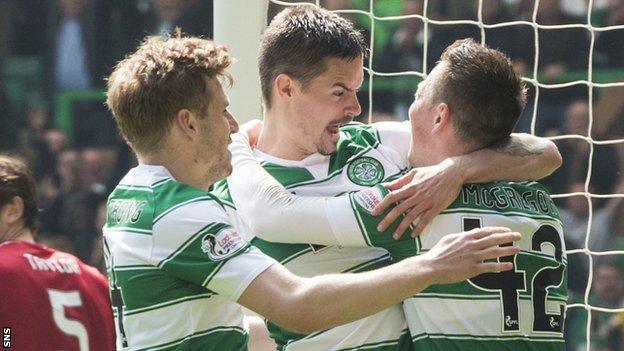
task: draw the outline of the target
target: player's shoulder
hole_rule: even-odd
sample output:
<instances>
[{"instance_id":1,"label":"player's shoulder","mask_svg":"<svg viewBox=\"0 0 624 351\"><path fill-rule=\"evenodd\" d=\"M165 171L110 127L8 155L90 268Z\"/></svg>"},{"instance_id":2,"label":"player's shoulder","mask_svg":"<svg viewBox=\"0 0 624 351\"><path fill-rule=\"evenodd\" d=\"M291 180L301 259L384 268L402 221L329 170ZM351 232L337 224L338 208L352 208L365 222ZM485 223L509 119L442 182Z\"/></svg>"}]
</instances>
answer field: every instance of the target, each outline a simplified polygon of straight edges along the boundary
<instances>
[{"instance_id":1,"label":"player's shoulder","mask_svg":"<svg viewBox=\"0 0 624 351\"><path fill-rule=\"evenodd\" d=\"M0 272L7 272L11 270L20 270L22 274L42 272L54 272L71 276L80 276L94 283L105 287L107 283L106 277L95 268L88 265L72 254L58 250L36 243L20 241L11 241L0 244L0 256L4 258L0 262Z\"/></svg>"},{"instance_id":2,"label":"player's shoulder","mask_svg":"<svg viewBox=\"0 0 624 351\"><path fill-rule=\"evenodd\" d=\"M39 251L43 248L41 245L19 241L7 241L0 244L0 257L3 257L0 261L0 274L4 275L13 270L27 263L25 260L24 255L29 253L35 250Z\"/></svg>"},{"instance_id":3,"label":"player's shoulder","mask_svg":"<svg viewBox=\"0 0 624 351\"><path fill-rule=\"evenodd\" d=\"M227 180L223 179L214 184L213 188L210 192L220 204L224 207L229 207L233 209L236 209L233 201Z\"/></svg>"},{"instance_id":4,"label":"player's shoulder","mask_svg":"<svg viewBox=\"0 0 624 351\"><path fill-rule=\"evenodd\" d=\"M393 149L401 150L406 154L410 144L411 136L411 128L408 121L401 122L395 121L383 121L370 124L364 124L357 122L353 122L341 127L341 140L338 146L338 150L356 147L367 148L376 148L380 145L388 146Z\"/></svg>"},{"instance_id":5,"label":"player's shoulder","mask_svg":"<svg viewBox=\"0 0 624 351\"><path fill-rule=\"evenodd\" d=\"M223 202L216 196L205 190L197 188L187 184L179 182L162 166L155 166L141 165L134 168L122 179L109 198L109 208L120 214L134 213L134 217L129 219L135 220L145 214L144 219L155 222L161 217L173 211L179 213L194 210L200 210L204 213L224 212ZM117 211L115 207L122 207Z\"/></svg>"},{"instance_id":6,"label":"player's shoulder","mask_svg":"<svg viewBox=\"0 0 624 351\"><path fill-rule=\"evenodd\" d=\"M490 211L507 214L515 214L531 216L542 216L546 218L560 219L558 210L551 197L548 189L541 184L533 181L521 182L498 181L479 184L464 184L459 195L446 211L458 211L464 209L469 210Z\"/></svg>"},{"instance_id":7,"label":"player's shoulder","mask_svg":"<svg viewBox=\"0 0 624 351\"><path fill-rule=\"evenodd\" d=\"M342 139L348 142L364 146L374 146L379 143L380 138L377 127L372 124L365 124L358 122L352 122L345 125L340 128L342 135Z\"/></svg>"}]
</instances>

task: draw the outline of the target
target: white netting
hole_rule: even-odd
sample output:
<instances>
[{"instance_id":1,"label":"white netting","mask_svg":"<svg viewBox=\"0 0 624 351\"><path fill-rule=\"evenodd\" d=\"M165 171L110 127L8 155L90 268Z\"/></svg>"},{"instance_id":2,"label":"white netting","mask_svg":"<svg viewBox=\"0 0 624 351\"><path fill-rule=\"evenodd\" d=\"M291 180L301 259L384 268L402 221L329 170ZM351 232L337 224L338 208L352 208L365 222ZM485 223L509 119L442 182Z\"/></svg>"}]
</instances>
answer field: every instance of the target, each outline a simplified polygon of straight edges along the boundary
<instances>
[{"instance_id":1,"label":"white netting","mask_svg":"<svg viewBox=\"0 0 624 351\"><path fill-rule=\"evenodd\" d=\"M578 139L586 141L589 145L589 155L584 192L554 194L552 198L563 198L575 196L583 196L587 199L589 213L584 248L579 249L567 250L567 254L583 254L587 256L589 263L589 275L583 303L568 304L566 309L581 308L587 311L586 339L587 343L586 350L591 350L591 331L592 311L597 311L611 313L624 313L624 308L607 308L592 306L589 301L593 278L594 256L602 256L624 254L624 250L594 251L590 250L589 246L593 217L593 204L592 199L610 199L617 198L624 199L624 194L594 194L590 192L590 181L592 174L592 165L595 145L624 144L624 139L596 140L592 137L592 131L594 119L593 109L594 101L594 88L603 88L624 87L624 81L608 83L598 83L593 81L594 68L593 61L596 33L624 29L624 25L596 26L592 24L592 12L595 0L588 0L587 7L586 23L547 25L537 23L538 10L540 6L540 0L534 0L531 21L510 21L494 24L487 24L483 22L483 0L478 0L477 21L471 20L435 20L428 17L428 10L431 0L423 0L423 15L415 14L395 16L377 16L374 12L376 0L369 0L368 11L357 9L340 9L333 12L344 14L357 14L367 16L370 20L370 54L365 69L368 73L368 118L371 122L374 109L373 90L373 77L416 76L422 78L426 76L428 60L429 39L424 40L423 49L422 71L379 72L373 69L375 34L375 21L394 21L415 18L420 19L424 25L424 38L429 38L429 25L460 25L465 24L478 26L481 36L481 44L486 42L486 29L523 25L532 27L535 41L532 73L530 77L523 77L524 81L535 88L534 99L532 106L531 133L535 134L538 115L538 104L540 96L540 89L556 89L569 87L581 84L587 86L588 90L589 123L586 135L574 134L561 135L550 137L551 140ZM557 84L549 84L538 81L538 69L540 53L539 40L539 30L569 29L570 28L581 28L587 30L590 35L590 43L587 70L587 79L573 81ZM289 1L269 0L276 5L291 6L297 3L315 3L320 7L321 1Z\"/></svg>"}]
</instances>

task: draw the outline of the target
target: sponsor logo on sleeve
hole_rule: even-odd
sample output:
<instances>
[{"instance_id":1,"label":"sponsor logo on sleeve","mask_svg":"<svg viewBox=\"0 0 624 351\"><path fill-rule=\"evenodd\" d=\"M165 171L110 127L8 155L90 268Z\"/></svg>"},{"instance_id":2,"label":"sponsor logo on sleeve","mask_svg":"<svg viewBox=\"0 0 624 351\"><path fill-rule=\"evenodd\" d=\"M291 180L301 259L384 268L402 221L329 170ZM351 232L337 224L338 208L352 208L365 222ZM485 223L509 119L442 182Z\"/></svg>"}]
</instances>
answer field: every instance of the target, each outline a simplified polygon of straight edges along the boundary
<instances>
[{"instance_id":1,"label":"sponsor logo on sleeve","mask_svg":"<svg viewBox=\"0 0 624 351\"><path fill-rule=\"evenodd\" d=\"M214 234L210 233L206 234L202 240L201 248L203 252L207 254L212 261L219 261L225 259L234 255L246 246L245 240L232 228L227 227Z\"/></svg>"},{"instance_id":2,"label":"sponsor logo on sleeve","mask_svg":"<svg viewBox=\"0 0 624 351\"><path fill-rule=\"evenodd\" d=\"M375 207L383 200L383 196L381 192L378 188L369 188L360 191L354 194L354 198L357 203L366 211L370 214Z\"/></svg>"}]
</instances>

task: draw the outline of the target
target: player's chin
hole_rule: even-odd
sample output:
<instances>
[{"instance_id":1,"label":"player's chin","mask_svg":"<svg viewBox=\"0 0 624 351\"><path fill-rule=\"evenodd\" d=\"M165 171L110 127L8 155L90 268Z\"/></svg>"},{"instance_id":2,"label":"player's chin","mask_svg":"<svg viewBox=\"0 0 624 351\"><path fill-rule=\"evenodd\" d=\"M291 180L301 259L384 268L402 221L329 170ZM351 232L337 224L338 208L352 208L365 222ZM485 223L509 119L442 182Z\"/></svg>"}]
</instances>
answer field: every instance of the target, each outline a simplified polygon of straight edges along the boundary
<instances>
[{"instance_id":1,"label":"player's chin","mask_svg":"<svg viewBox=\"0 0 624 351\"><path fill-rule=\"evenodd\" d=\"M231 162L232 157L231 152L227 150L222 162L222 166L221 166L223 178L227 177L228 176L232 173L233 168Z\"/></svg>"},{"instance_id":2,"label":"player's chin","mask_svg":"<svg viewBox=\"0 0 624 351\"><path fill-rule=\"evenodd\" d=\"M321 143L317 149L318 149L318 153L322 154L323 155L330 155L336 152L337 150L337 146L338 140L330 140L326 139Z\"/></svg>"},{"instance_id":3,"label":"player's chin","mask_svg":"<svg viewBox=\"0 0 624 351\"><path fill-rule=\"evenodd\" d=\"M231 163L227 162L229 163L225 163L220 169L220 179L224 179L231 175L233 169Z\"/></svg>"}]
</instances>

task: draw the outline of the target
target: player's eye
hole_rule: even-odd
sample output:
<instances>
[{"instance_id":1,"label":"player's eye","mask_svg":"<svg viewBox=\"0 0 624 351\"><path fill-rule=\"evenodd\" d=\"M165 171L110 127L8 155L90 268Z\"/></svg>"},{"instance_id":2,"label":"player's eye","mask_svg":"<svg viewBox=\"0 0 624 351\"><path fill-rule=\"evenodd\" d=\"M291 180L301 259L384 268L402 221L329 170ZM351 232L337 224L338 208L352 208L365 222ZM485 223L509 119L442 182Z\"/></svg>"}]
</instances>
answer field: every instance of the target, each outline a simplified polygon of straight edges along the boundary
<instances>
[{"instance_id":1,"label":"player's eye","mask_svg":"<svg viewBox=\"0 0 624 351\"><path fill-rule=\"evenodd\" d=\"M339 97L343 96L345 92L343 91L345 90L338 90L340 91L336 91L332 94L335 96Z\"/></svg>"}]
</instances>

